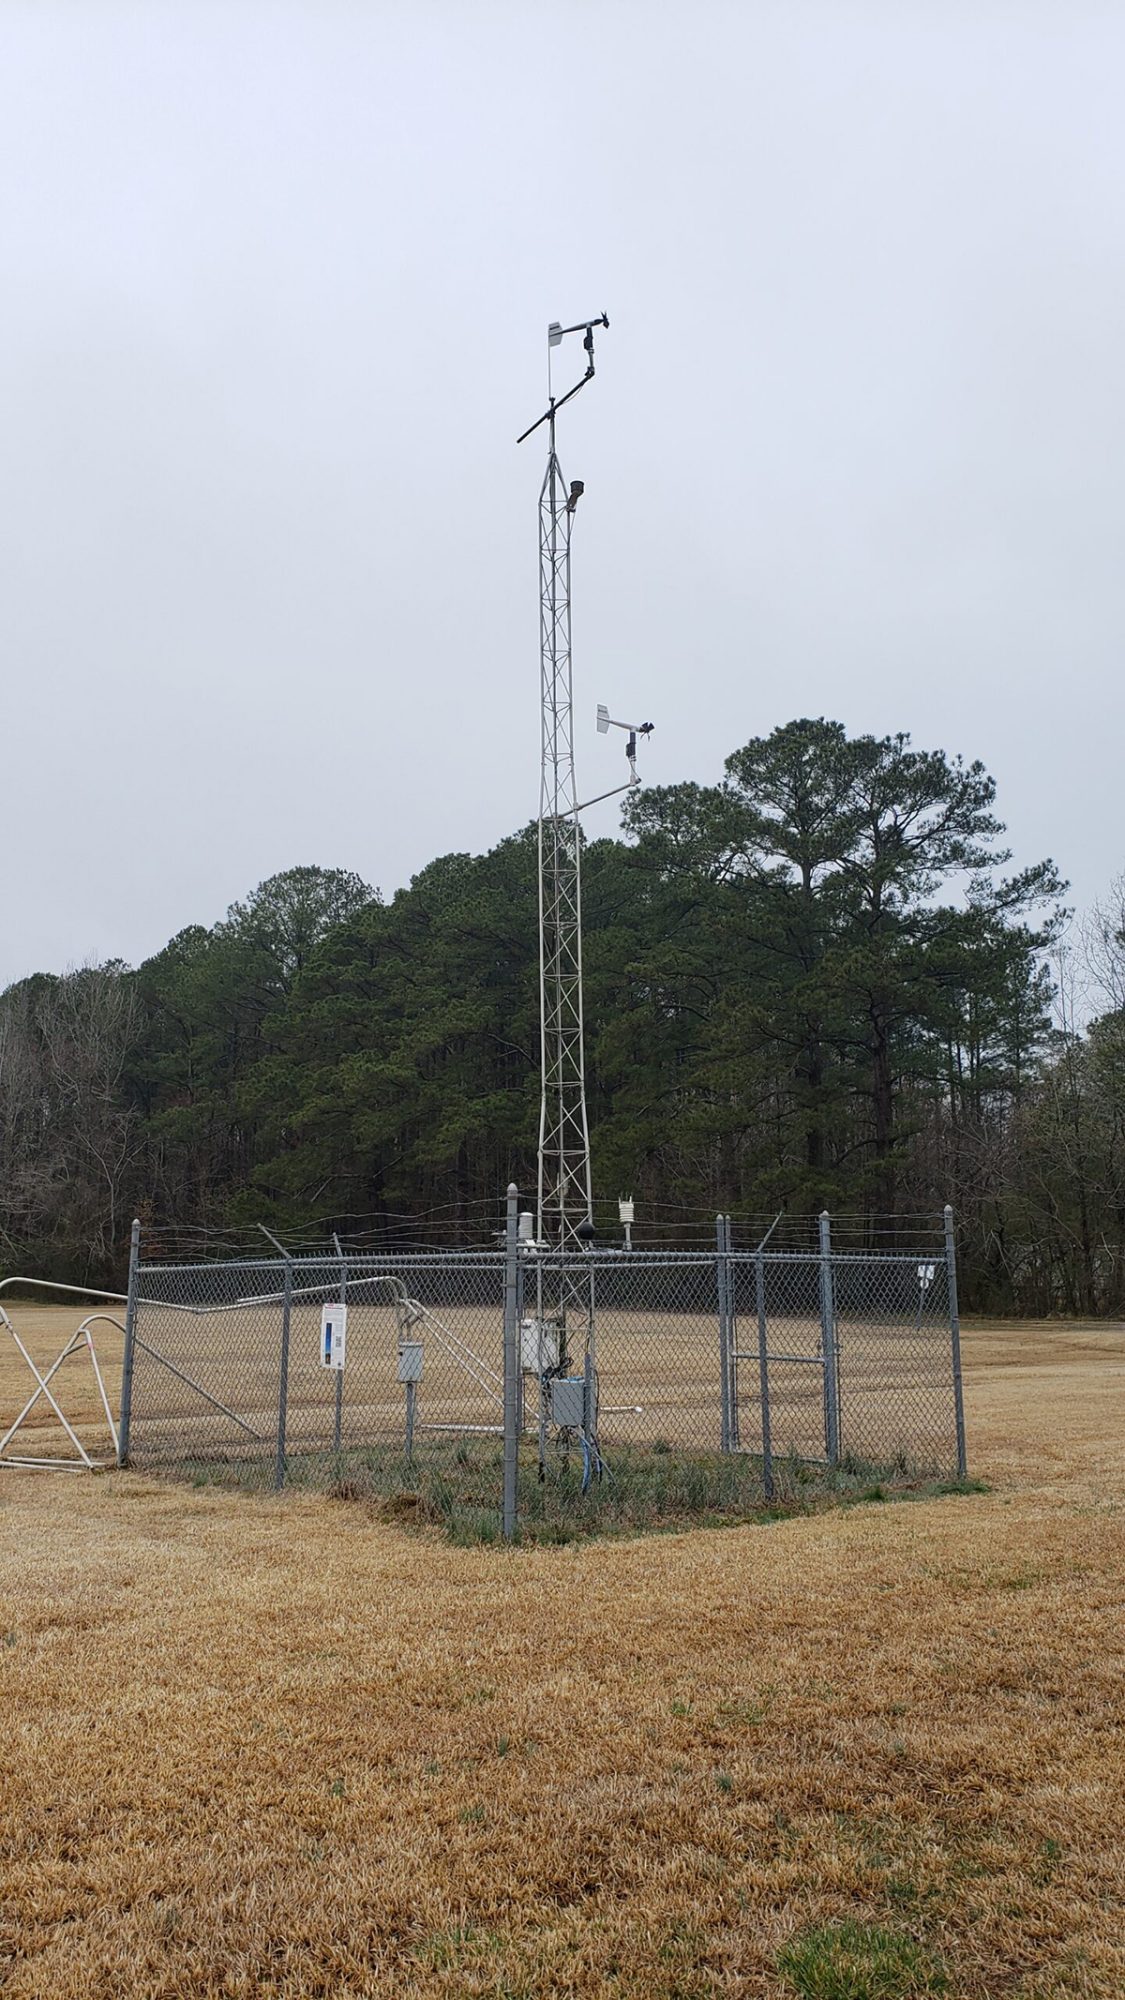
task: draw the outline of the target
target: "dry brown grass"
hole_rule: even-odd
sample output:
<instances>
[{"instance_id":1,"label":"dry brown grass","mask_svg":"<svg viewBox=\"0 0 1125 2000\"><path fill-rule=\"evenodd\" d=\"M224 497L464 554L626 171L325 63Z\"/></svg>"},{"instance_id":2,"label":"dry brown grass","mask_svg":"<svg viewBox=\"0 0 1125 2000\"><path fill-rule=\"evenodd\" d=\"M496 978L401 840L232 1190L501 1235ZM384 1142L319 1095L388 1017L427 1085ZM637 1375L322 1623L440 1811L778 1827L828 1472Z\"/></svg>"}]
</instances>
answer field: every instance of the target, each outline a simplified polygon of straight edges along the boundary
<instances>
[{"instance_id":1,"label":"dry brown grass","mask_svg":"<svg viewBox=\"0 0 1125 2000\"><path fill-rule=\"evenodd\" d=\"M1125 1342L1120 1328L1019 1328L966 1335L971 1469L994 1484L989 1495L868 1507L756 1527L545 1550L453 1550L316 1495L264 1499L167 1487L139 1477L0 1472L0 1705L3 1767L0 1986L6 1996L108 1996L612 1995L649 2000L794 1993L777 1960L787 1942L846 1918L916 1938L964 2000L1125 1994L1123 1498L1125 1494ZM75 1318L42 1314L44 1353ZM901 1984L822 1990L887 1996L925 1989ZM0 1408L11 1403L10 1365L0 1362Z\"/></svg>"}]
</instances>

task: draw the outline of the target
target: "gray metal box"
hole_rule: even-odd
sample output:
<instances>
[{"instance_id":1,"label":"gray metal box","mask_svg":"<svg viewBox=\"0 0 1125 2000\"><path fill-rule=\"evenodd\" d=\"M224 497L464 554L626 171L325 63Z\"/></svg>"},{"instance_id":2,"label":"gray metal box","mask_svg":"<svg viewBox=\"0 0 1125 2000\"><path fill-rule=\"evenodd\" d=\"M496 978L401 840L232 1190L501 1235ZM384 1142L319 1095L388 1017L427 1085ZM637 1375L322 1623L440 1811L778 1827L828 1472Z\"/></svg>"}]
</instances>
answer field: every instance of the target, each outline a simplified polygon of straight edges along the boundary
<instances>
[{"instance_id":1,"label":"gray metal box","mask_svg":"<svg viewBox=\"0 0 1125 2000\"><path fill-rule=\"evenodd\" d=\"M559 1330L556 1320L541 1321L533 1317L526 1317L521 1324L521 1367L523 1371L537 1374L558 1366L559 1354Z\"/></svg>"},{"instance_id":2,"label":"gray metal box","mask_svg":"<svg viewBox=\"0 0 1125 2000\"><path fill-rule=\"evenodd\" d=\"M398 1381L404 1383L416 1383L422 1381L423 1367L423 1344L419 1342L404 1342L398 1348Z\"/></svg>"},{"instance_id":3,"label":"gray metal box","mask_svg":"<svg viewBox=\"0 0 1125 2000\"><path fill-rule=\"evenodd\" d=\"M580 1429L584 1426L585 1415L586 1384L583 1377L554 1378L550 1381L552 1420L557 1426Z\"/></svg>"}]
</instances>

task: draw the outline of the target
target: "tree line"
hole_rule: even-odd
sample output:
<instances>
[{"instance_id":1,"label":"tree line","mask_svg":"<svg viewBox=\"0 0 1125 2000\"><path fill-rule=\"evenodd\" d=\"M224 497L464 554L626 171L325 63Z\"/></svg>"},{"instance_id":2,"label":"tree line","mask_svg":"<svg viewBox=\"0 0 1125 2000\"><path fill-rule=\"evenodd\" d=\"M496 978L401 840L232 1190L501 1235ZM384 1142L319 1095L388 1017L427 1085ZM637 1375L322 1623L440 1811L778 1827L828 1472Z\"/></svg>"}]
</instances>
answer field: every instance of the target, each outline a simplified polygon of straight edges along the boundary
<instances>
[{"instance_id":1,"label":"tree line","mask_svg":"<svg viewBox=\"0 0 1125 2000\"><path fill-rule=\"evenodd\" d=\"M978 1309L1119 1314L1125 1307L1125 910L1122 895L1066 947L1065 886L1050 860L1010 873L992 780L980 763L913 748L907 736L849 736L839 723L803 718L733 753L718 784L653 787L629 796L622 838L590 842L583 861L589 1114L600 1222L615 1218L617 1193L633 1193L650 1241L678 1226L702 1234L707 1214L810 1216L823 1206L852 1215L859 1234L881 1242L954 1203L965 1303ZM532 1188L538 1113L537 855L534 826L482 856L441 856L388 902L351 872L307 866L272 877L210 929L191 926L135 970L116 962L22 980L0 996L0 1258L6 1268L94 1282L120 1276L132 1214L152 1229L268 1227L291 1238L483 1241L509 1179ZM1099 994L1092 1023L1077 1027L1073 988L1081 975Z\"/></svg>"}]
</instances>

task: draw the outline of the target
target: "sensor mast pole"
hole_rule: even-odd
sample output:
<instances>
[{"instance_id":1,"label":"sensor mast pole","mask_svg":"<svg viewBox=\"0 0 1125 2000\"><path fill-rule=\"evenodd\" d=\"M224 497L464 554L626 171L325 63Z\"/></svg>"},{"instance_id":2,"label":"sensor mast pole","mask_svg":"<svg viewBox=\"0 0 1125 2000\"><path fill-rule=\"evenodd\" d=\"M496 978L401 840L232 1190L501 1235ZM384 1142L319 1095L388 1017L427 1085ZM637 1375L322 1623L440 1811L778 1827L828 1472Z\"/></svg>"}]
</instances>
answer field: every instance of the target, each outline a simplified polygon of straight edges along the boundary
<instances>
[{"instance_id":1,"label":"sensor mast pole","mask_svg":"<svg viewBox=\"0 0 1125 2000\"><path fill-rule=\"evenodd\" d=\"M541 776L538 836L540 946L541 1085L537 1186L537 1239L563 1250L584 1248L592 1228L592 1192L584 1060L579 809L574 765L571 645L571 530L582 483L566 487L556 451L556 414L594 375L594 325L609 326L606 315L565 329L554 323L548 331L548 355L567 333L583 332L588 366L581 380L560 399L550 395L548 410L520 437L520 442L545 423L549 432L547 465L539 499L540 647L541 659Z\"/></svg>"}]
</instances>

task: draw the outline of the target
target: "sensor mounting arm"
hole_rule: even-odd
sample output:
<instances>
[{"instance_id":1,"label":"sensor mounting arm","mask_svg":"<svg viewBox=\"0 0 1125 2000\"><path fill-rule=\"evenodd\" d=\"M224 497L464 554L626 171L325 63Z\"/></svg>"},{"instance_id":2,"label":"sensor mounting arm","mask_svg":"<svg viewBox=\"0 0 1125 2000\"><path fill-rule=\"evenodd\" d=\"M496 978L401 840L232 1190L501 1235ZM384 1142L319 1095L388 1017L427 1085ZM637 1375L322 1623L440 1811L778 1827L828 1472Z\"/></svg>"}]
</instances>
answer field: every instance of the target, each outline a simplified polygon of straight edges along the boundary
<instances>
[{"instance_id":1,"label":"sensor mounting arm","mask_svg":"<svg viewBox=\"0 0 1125 2000\"><path fill-rule=\"evenodd\" d=\"M548 344L549 350L560 343L565 335L582 331L584 335L583 346L587 355L587 365L585 373L575 385L559 398L551 397L546 411L516 439L520 444L576 395L595 374L594 353L594 326L609 328L608 316L604 313L589 321L564 328L555 321L548 327Z\"/></svg>"}]
</instances>

